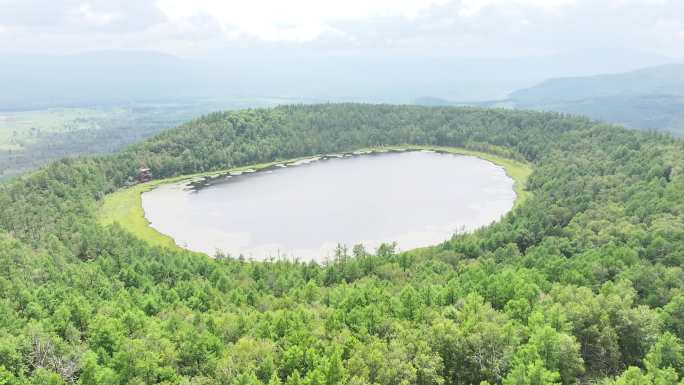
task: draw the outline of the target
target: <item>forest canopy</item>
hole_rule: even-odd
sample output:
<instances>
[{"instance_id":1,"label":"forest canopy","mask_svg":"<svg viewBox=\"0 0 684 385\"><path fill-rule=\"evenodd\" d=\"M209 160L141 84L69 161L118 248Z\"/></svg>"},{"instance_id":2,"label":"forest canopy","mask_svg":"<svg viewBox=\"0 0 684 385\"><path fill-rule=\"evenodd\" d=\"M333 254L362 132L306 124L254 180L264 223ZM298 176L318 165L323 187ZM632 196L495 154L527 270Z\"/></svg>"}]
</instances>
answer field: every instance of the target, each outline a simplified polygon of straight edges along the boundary
<instances>
[{"instance_id":1,"label":"forest canopy","mask_svg":"<svg viewBox=\"0 0 684 385\"><path fill-rule=\"evenodd\" d=\"M0 385L56 384L205 384L276 385L398 384L435 385L500 384L683 384L684 366L684 142L663 134L645 133L562 114L491 109L347 104L297 105L210 114L163 133L112 156L62 160L0 185ZM535 167L527 186L532 196L495 224L424 250L397 252L391 243L374 250L340 249L333 261L324 265L296 262L250 262L227 257L213 259L192 252L149 245L119 225L100 226L95 213L104 196L131 183L142 164L160 178L318 154L403 144L462 147L529 162Z\"/></svg>"}]
</instances>

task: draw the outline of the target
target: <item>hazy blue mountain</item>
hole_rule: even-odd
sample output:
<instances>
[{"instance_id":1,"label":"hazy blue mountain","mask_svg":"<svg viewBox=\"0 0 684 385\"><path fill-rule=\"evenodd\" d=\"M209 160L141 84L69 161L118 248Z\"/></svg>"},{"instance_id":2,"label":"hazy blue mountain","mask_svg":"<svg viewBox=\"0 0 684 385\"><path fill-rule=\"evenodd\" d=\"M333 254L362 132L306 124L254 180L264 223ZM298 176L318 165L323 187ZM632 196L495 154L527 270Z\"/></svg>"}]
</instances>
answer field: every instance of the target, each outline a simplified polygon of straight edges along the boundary
<instances>
[{"instance_id":1,"label":"hazy blue mountain","mask_svg":"<svg viewBox=\"0 0 684 385\"><path fill-rule=\"evenodd\" d=\"M277 97L319 102L349 101L410 103L423 94L446 100L469 101L501 99L514 90L531 86L550 77L593 74L608 71L631 70L637 66L665 62L667 58L637 53L595 53L592 61L585 60L587 53L576 53L560 56L517 58L503 58L413 57L409 55L386 55L363 53L322 53L311 49L262 45L258 47L235 47L196 59L185 59L153 52L96 52L61 56L39 55L1 55L2 69L0 76L0 109L35 108L50 106L106 104L233 97Z\"/></svg>"},{"instance_id":2,"label":"hazy blue mountain","mask_svg":"<svg viewBox=\"0 0 684 385\"><path fill-rule=\"evenodd\" d=\"M669 130L678 134L684 134L684 64L670 64L623 73L585 77L572 77L547 80L536 86L514 92L510 96L510 100L516 108L523 108L555 111L586 115L595 118L623 124L630 127L654 130Z\"/></svg>"}]
</instances>

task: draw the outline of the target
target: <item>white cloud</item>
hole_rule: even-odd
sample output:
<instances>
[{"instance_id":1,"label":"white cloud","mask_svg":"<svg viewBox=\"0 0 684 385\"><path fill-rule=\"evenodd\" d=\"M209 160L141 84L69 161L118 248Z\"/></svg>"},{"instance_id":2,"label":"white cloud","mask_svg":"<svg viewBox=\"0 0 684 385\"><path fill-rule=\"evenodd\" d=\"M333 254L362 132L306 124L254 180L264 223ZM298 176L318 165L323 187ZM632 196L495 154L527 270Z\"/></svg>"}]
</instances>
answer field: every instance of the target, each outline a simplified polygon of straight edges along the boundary
<instances>
[{"instance_id":1,"label":"white cloud","mask_svg":"<svg viewBox=\"0 0 684 385\"><path fill-rule=\"evenodd\" d=\"M663 55L684 56L684 0L192 0L0 0L0 52L48 52L53 53L109 49L150 49L188 56L240 47L246 52L271 47L299 47L324 55L330 52L447 56L512 57L608 48L655 52Z\"/></svg>"},{"instance_id":2,"label":"white cloud","mask_svg":"<svg viewBox=\"0 0 684 385\"><path fill-rule=\"evenodd\" d=\"M449 0L347 0L343 1L307 0L292 0L288 1L258 0L245 1L235 0L198 0L191 2L183 0L158 0L157 5L171 21L177 23L199 14L211 15L222 24L230 38L251 37L272 41L293 40L312 40L327 32L339 32L329 25L334 22L353 20L361 20L376 17L397 17L409 19L415 18L423 11L436 5L445 4Z\"/></svg>"},{"instance_id":3,"label":"white cloud","mask_svg":"<svg viewBox=\"0 0 684 385\"><path fill-rule=\"evenodd\" d=\"M575 4L575 0L462 0L459 15L466 17L471 17L476 15L485 8L490 7L524 7L535 7L545 9L553 9L562 6Z\"/></svg>"},{"instance_id":4,"label":"white cloud","mask_svg":"<svg viewBox=\"0 0 684 385\"><path fill-rule=\"evenodd\" d=\"M78 7L73 13L76 19L80 19L86 23L90 25L99 26L104 26L112 23L117 19L121 18L121 14L116 12L106 12L94 10L90 3L81 3Z\"/></svg>"}]
</instances>

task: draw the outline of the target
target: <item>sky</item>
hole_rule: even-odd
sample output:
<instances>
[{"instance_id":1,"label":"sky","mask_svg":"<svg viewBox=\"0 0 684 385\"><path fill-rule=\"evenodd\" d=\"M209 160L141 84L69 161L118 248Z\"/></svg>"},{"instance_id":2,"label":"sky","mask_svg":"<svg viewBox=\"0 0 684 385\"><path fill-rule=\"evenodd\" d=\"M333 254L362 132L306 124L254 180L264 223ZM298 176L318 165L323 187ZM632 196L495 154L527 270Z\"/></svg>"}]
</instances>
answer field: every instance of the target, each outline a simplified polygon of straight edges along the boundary
<instances>
[{"instance_id":1,"label":"sky","mask_svg":"<svg viewBox=\"0 0 684 385\"><path fill-rule=\"evenodd\" d=\"M162 52L187 58L200 57L231 49L300 49L323 54L393 54L438 57L527 57L602 50L631 50L673 58L684 58L684 0L268 0L0 0L0 54L60 54L107 50L138 50Z\"/></svg>"}]
</instances>

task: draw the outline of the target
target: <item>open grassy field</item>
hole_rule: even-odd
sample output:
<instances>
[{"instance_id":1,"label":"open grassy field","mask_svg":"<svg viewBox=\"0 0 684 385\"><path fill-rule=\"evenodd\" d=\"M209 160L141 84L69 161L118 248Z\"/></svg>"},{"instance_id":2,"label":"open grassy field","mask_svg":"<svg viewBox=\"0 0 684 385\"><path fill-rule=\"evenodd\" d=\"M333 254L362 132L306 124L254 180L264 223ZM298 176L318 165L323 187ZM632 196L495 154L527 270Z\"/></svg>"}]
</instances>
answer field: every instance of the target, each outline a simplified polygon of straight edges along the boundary
<instances>
[{"instance_id":1,"label":"open grassy field","mask_svg":"<svg viewBox=\"0 0 684 385\"><path fill-rule=\"evenodd\" d=\"M69 132L78 130L97 129L101 127L101 121L109 119L117 119L128 113L123 109L57 108L40 110L8 112L0 112L0 149L9 150L19 150L40 139L41 135L53 133Z\"/></svg>"},{"instance_id":2,"label":"open grassy field","mask_svg":"<svg viewBox=\"0 0 684 385\"><path fill-rule=\"evenodd\" d=\"M155 181L149 183L141 184L121 190L105 197L101 207L99 208L98 219L102 224L111 224L117 222L128 231L143 239L147 240L151 244L161 246L175 247L176 246L172 238L160 233L151 227L145 218L141 202L141 194L159 185L163 181Z\"/></svg>"},{"instance_id":3,"label":"open grassy field","mask_svg":"<svg viewBox=\"0 0 684 385\"><path fill-rule=\"evenodd\" d=\"M105 225L117 223L126 230L153 245L172 247L178 247L172 238L159 232L150 226L144 215L142 205L141 194L163 184L171 183L224 174L228 172L250 169L258 170L272 166L277 163L292 162L302 158L251 165L232 169L198 174L188 175L153 181L122 189L105 197L98 211L98 221ZM373 148L359 150L371 152L384 152L396 150L430 150L477 157L491 162L504 168L506 174L514 180L514 189L516 196L516 207L530 197L531 193L525 189L527 179L533 171L531 165L518 161L487 153L458 148L430 146L397 146L393 147Z\"/></svg>"}]
</instances>

